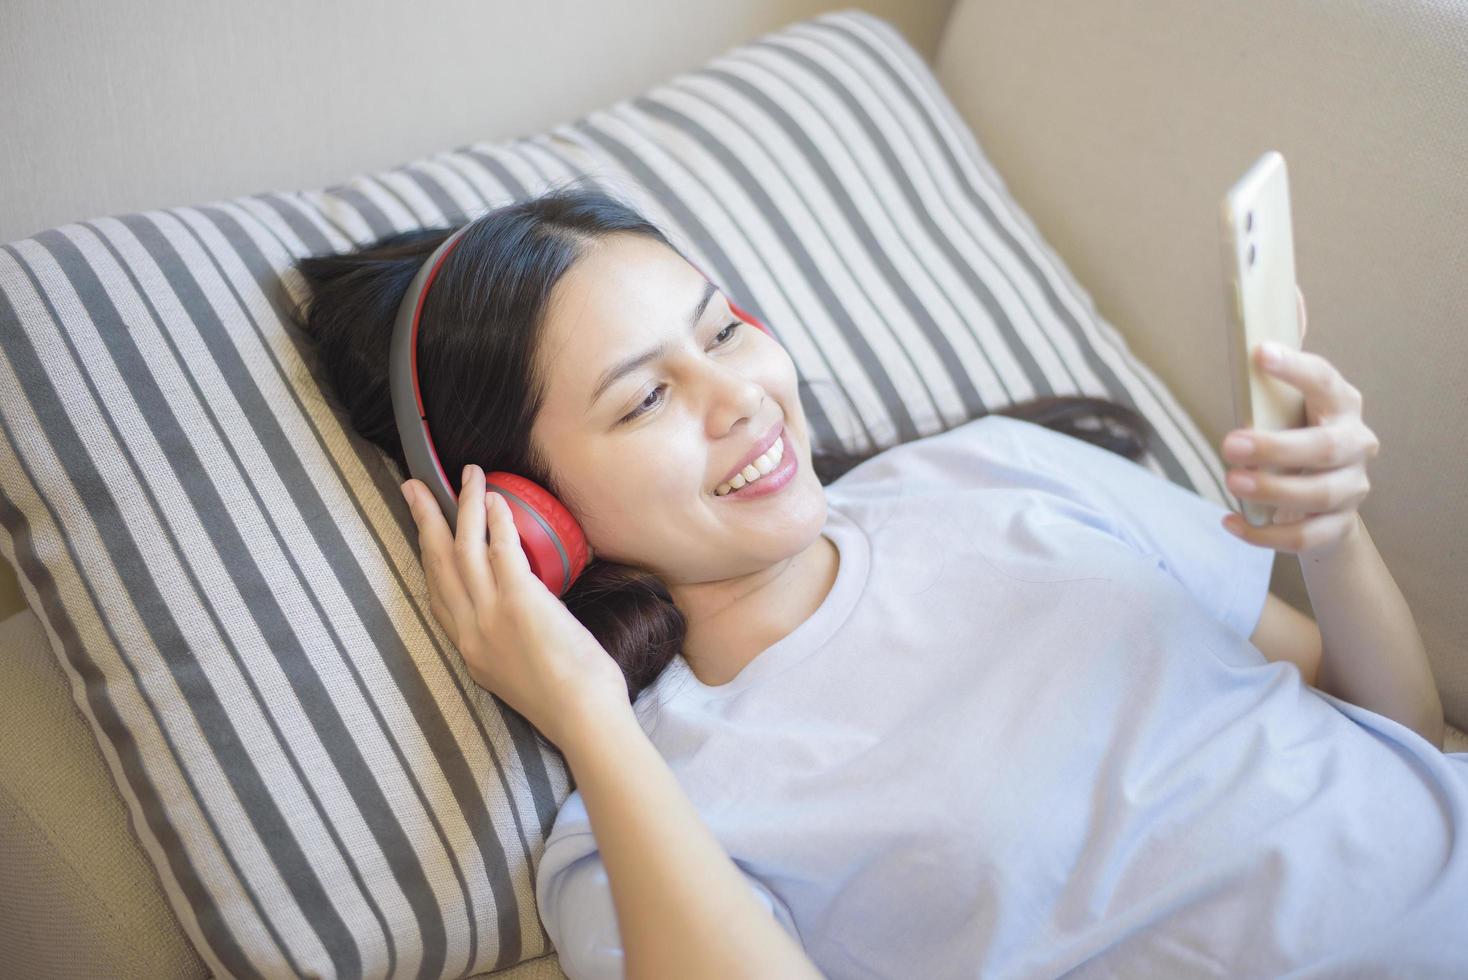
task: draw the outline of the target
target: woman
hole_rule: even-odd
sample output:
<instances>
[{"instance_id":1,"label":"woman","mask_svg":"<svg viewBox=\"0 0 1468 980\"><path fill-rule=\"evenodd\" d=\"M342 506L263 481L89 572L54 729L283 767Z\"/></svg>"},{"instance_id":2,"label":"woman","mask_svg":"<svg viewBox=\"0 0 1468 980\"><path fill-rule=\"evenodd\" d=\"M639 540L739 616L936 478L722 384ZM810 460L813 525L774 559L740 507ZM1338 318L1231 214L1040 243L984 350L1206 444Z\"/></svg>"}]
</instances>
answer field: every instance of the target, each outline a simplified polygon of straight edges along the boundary
<instances>
[{"instance_id":1,"label":"woman","mask_svg":"<svg viewBox=\"0 0 1468 980\"><path fill-rule=\"evenodd\" d=\"M568 976L815 976L1055 975L1080 966L1125 974L1278 973L1292 967L1468 966L1468 953L1451 939L1468 896L1468 857L1450 844L1468 825L1468 757L1441 754L1441 705L1414 624L1357 515L1376 438L1360 420L1360 396L1317 354L1294 353L1272 372L1306 392L1310 426L1291 434L1255 434L1259 449L1234 461L1294 470L1236 491L1283 507L1273 527L1219 525L1227 511L1136 465L1146 426L1123 407L1090 399L1053 399L1016 406L856 462L815 457L791 359L777 341L734 316L726 297L634 211L601 194L570 190L501 208L477 220L443 266L424 305L418 365L430 427L447 472L464 472L455 530L419 480L406 480L436 615L478 682L520 712L564 754L575 781L536 870L538 906ZM303 261L314 294L305 326L354 425L404 466L388 395L387 340L406 285L446 231L407 234L354 254ZM595 559L560 602L531 573L503 501L485 491L482 467L525 475L565 502L586 534ZM1274 549L1299 553L1328 650L1319 674L1375 711L1316 689L1311 653L1278 645L1279 609L1266 591ZM1075 424L1085 413L1119 419L1127 435Z\"/></svg>"}]
</instances>

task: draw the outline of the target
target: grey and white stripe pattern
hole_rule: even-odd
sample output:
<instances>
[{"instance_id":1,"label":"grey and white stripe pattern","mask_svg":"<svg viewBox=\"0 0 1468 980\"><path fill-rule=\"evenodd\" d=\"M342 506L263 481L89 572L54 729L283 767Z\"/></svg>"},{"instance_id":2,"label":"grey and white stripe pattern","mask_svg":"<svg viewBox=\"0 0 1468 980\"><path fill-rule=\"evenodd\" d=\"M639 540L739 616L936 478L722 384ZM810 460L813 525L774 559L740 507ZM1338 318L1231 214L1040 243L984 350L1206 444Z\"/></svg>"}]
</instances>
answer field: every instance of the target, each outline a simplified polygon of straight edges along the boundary
<instances>
[{"instance_id":1,"label":"grey and white stripe pattern","mask_svg":"<svg viewBox=\"0 0 1468 980\"><path fill-rule=\"evenodd\" d=\"M559 757L542 751L525 721L473 684L433 618L396 472L322 400L290 313L306 296L293 265L302 255L344 251L400 230L457 223L581 174L640 208L742 305L767 323L793 355L813 432L822 447L883 448L1041 394L1097 394L1138 408L1162 436L1148 468L1225 505L1220 461L1163 383L1135 358L1012 200L920 57L891 25L866 13L842 10L761 37L663 86L532 138L468 146L322 190L262 195L67 225L0 248L0 539L68 674L181 921L217 975L453 977L506 967L550 951L532 899L533 866L571 781Z\"/></svg>"}]
</instances>

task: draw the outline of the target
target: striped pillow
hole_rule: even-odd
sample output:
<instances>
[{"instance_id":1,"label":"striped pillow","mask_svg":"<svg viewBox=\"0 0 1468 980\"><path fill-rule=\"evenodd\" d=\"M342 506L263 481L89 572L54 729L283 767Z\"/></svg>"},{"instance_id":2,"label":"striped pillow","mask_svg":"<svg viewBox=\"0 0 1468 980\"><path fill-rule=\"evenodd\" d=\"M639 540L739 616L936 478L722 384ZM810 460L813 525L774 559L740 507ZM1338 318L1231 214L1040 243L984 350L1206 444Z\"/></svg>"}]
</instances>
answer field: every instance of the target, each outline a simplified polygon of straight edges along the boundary
<instances>
[{"instance_id":1,"label":"striped pillow","mask_svg":"<svg viewBox=\"0 0 1468 980\"><path fill-rule=\"evenodd\" d=\"M348 250L394 231L454 223L582 174L641 208L745 307L772 327L798 364L806 410L819 447L881 448L1038 395L1087 393L1127 403L1146 415L1161 436L1148 468L1225 505L1221 467L1209 444L1157 377L1138 361L1015 204L919 56L888 22L845 10L804 21L746 44L645 94L527 139L470 145L320 191L267 194L67 225L0 248L0 535L127 802L134 826L190 939L218 975L459 976L508 966L550 951L532 896L533 868L570 781L560 757L543 752L524 720L472 683L432 616L399 474L322 399L290 316L305 287L292 265L303 255Z\"/></svg>"}]
</instances>

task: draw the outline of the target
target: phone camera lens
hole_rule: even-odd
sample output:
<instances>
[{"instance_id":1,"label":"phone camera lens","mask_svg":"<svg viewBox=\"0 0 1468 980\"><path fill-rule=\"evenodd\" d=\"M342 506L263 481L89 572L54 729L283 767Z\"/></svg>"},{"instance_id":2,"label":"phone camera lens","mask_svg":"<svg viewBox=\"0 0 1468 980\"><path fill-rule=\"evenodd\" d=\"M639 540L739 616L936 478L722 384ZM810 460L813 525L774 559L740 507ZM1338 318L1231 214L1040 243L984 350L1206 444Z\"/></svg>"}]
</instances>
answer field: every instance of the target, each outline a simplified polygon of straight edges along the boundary
<instances>
[{"instance_id":1,"label":"phone camera lens","mask_svg":"<svg viewBox=\"0 0 1468 980\"><path fill-rule=\"evenodd\" d=\"M1254 265L1256 250L1254 244L1251 243L1249 247L1248 258L1250 266Z\"/></svg>"}]
</instances>

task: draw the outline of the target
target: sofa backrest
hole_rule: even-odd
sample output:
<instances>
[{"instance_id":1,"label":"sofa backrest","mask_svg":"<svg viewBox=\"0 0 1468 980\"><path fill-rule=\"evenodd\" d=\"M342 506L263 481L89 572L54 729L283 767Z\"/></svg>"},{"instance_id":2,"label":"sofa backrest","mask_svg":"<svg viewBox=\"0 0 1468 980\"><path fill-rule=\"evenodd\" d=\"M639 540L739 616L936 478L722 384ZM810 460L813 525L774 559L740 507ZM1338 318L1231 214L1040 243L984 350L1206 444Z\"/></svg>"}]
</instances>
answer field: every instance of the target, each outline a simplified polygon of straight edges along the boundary
<instances>
[{"instance_id":1,"label":"sofa backrest","mask_svg":"<svg viewBox=\"0 0 1468 980\"><path fill-rule=\"evenodd\" d=\"M1363 418L1383 443L1369 470L1372 488L1360 511L1415 616L1434 667L1448 719L1461 727L1468 719L1468 446L1465 438L1468 284L1468 5L1417 0L1204 4L1175 0L1136 4L1034 4L1021 0L958 0L935 63L940 80L1019 202L1140 357L1159 372L1216 446L1234 425L1228 382L1216 212L1225 189L1267 149L1281 151L1290 170L1297 276L1309 306L1306 348L1325 355L1363 394ZM1296 559L1276 561L1275 590L1303 610L1310 608Z\"/></svg>"}]
</instances>

